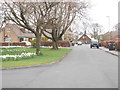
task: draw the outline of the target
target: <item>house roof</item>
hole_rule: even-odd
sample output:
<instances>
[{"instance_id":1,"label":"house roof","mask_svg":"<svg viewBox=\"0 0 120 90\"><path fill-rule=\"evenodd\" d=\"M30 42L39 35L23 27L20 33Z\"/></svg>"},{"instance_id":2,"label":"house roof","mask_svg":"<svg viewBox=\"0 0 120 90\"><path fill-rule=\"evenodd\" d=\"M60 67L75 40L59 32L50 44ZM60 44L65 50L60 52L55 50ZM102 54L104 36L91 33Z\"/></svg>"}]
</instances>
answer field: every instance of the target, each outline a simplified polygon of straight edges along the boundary
<instances>
[{"instance_id":1,"label":"house roof","mask_svg":"<svg viewBox=\"0 0 120 90\"><path fill-rule=\"evenodd\" d=\"M33 33L25 32L26 33L22 32L22 31L20 27L18 25L14 24L7 24L9 27L10 28L14 31L17 36L21 38L34 38L35 36Z\"/></svg>"},{"instance_id":2,"label":"house roof","mask_svg":"<svg viewBox=\"0 0 120 90\"><path fill-rule=\"evenodd\" d=\"M90 39L92 39L90 35L84 34L83 34L79 36L79 39L83 37L85 35Z\"/></svg>"}]
</instances>

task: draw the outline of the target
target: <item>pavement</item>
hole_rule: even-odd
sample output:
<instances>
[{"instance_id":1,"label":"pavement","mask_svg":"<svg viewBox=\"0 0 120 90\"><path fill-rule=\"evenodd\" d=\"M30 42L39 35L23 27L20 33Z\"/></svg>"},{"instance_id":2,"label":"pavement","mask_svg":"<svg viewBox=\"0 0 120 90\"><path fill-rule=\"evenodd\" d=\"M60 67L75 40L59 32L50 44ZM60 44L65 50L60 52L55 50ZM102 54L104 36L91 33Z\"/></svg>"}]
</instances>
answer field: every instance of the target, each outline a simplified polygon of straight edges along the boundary
<instances>
[{"instance_id":1,"label":"pavement","mask_svg":"<svg viewBox=\"0 0 120 90\"><path fill-rule=\"evenodd\" d=\"M104 50L104 51L113 55L118 56L120 52L116 50L110 50L107 48L103 47L99 47L100 50ZM79 46L75 44L75 48L77 46Z\"/></svg>"},{"instance_id":2,"label":"pavement","mask_svg":"<svg viewBox=\"0 0 120 90\"><path fill-rule=\"evenodd\" d=\"M104 51L116 56L120 55L119 54L119 51L113 50L109 50L108 48L102 47L98 47L102 50L104 50Z\"/></svg>"},{"instance_id":3,"label":"pavement","mask_svg":"<svg viewBox=\"0 0 120 90\"><path fill-rule=\"evenodd\" d=\"M89 45L82 45L80 46L72 47L72 51L60 62L49 66L45 66L30 68L19 69L7 70L3 70L2 73L3 77L2 78L2 87L5 88L117 88L118 86L118 57L115 56L111 54L107 53L103 50L102 50L95 48L90 49Z\"/></svg>"}]
</instances>

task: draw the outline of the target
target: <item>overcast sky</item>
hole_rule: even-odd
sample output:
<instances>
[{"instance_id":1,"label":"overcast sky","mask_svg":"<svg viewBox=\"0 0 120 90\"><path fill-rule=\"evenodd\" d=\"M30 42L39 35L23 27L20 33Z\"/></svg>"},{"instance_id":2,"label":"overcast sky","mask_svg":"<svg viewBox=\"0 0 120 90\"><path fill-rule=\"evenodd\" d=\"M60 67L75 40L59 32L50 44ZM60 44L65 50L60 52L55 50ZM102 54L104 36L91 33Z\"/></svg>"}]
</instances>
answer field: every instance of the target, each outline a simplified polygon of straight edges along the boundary
<instances>
[{"instance_id":1,"label":"overcast sky","mask_svg":"<svg viewBox=\"0 0 120 90\"><path fill-rule=\"evenodd\" d=\"M89 14L93 21L94 22L96 22L104 26L106 32L107 31L109 30L109 19L110 17L110 30L112 30L113 26L118 23L118 3L120 0L89 0L90 4L91 2L91 7L89 11ZM107 17L108 15L109 17Z\"/></svg>"},{"instance_id":2,"label":"overcast sky","mask_svg":"<svg viewBox=\"0 0 120 90\"><path fill-rule=\"evenodd\" d=\"M104 28L105 33L106 32L109 31L109 18L110 20L110 30L114 30L112 29L114 25L118 23L118 3L120 0L82 0L90 3L90 7L88 12L88 16L92 19L91 22L97 23L101 24ZM78 25L74 25L78 27L77 28L79 27L79 22ZM67 0L70 1L75 1L73 0ZM108 15L109 17L110 18L107 17ZM0 0L3 1L5 0Z\"/></svg>"}]
</instances>

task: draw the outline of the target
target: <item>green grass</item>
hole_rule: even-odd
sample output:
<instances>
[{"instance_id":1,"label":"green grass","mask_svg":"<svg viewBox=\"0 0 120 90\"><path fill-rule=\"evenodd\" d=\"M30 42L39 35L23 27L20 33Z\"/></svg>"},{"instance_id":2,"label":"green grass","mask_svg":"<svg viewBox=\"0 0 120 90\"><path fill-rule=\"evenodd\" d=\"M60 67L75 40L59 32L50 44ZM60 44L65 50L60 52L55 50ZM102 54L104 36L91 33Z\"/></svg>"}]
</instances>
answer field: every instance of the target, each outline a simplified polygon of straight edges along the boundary
<instances>
[{"instance_id":1,"label":"green grass","mask_svg":"<svg viewBox=\"0 0 120 90\"><path fill-rule=\"evenodd\" d=\"M41 64L45 64L58 61L62 59L65 55L71 51L71 49L63 48L58 50L54 50L47 48L42 48L41 51L42 51L42 55L38 56L34 56L33 58L25 59L20 60L16 61L3 61L2 64L3 69L4 68L13 67L26 66L37 65ZM33 48L28 49L30 48L27 49L32 52L36 50Z\"/></svg>"}]
</instances>

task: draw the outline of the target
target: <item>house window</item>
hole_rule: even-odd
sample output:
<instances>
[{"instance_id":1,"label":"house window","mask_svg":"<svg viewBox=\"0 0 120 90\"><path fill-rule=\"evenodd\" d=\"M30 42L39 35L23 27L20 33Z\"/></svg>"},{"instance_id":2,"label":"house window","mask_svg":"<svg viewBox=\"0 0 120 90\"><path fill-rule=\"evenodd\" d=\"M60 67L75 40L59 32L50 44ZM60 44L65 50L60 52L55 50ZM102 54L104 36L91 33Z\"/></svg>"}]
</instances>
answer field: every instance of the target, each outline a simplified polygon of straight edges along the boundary
<instances>
[{"instance_id":1,"label":"house window","mask_svg":"<svg viewBox=\"0 0 120 90\"><path fill-rule=\"evenodd\" d=\"M23 41L25 40L22 38L20 38L20 42Z\"/></svg>"},{"instance_id":2,"label":"house window","mask_svg":"<svg viewBox=\"0 0 120 90\"><path fill-rule=\"evenodd\" d=\"M33 38L29 38L28 41L31 41L32 39Z\"/></svg>"}]
</instances>

